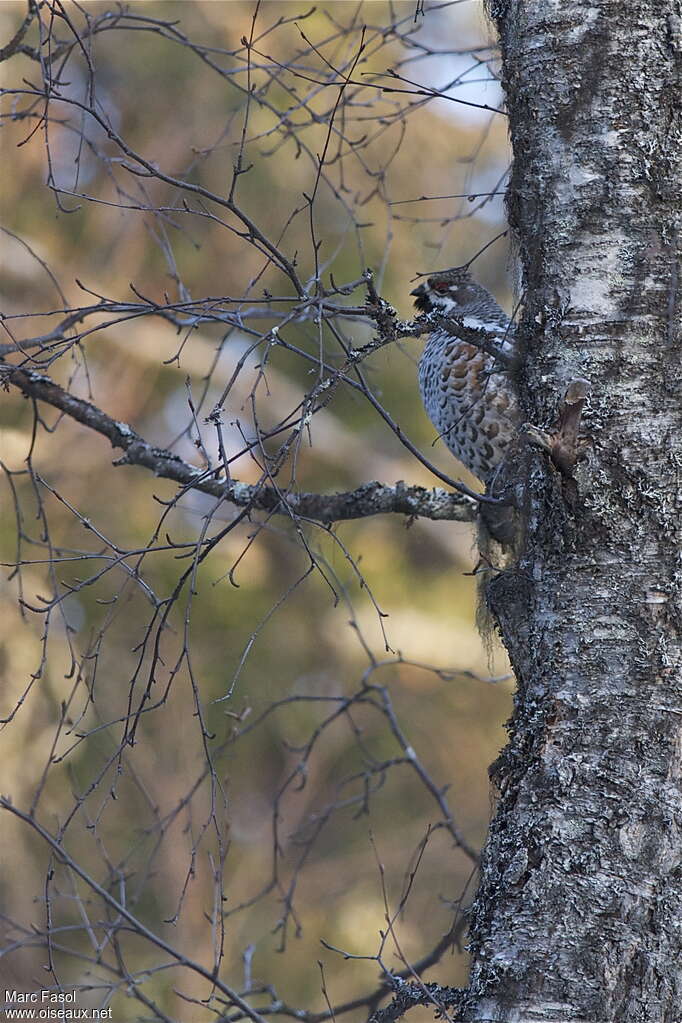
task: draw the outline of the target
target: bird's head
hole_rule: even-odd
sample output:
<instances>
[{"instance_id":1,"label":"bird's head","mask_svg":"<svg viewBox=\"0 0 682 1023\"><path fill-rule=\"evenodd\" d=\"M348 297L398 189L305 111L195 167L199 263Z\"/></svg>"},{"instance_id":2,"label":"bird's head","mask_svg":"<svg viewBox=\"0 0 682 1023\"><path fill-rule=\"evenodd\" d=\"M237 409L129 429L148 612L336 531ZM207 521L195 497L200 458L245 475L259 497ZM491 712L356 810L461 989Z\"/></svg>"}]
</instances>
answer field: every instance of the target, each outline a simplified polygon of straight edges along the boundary
<instances>
[{"instance_id":1,"label":"bird's head","mask_svg":"<svg viewBox=\"0 0 682 1023\"><path fill-rule=\"evenodd\" d=\"M480 297L480 286L475 283L466 267L458 267L433 274L410 293L415 299L414 305L421 312L428 312L434 309L455 315L460 314Z\"/></svg>"}]
</instances>

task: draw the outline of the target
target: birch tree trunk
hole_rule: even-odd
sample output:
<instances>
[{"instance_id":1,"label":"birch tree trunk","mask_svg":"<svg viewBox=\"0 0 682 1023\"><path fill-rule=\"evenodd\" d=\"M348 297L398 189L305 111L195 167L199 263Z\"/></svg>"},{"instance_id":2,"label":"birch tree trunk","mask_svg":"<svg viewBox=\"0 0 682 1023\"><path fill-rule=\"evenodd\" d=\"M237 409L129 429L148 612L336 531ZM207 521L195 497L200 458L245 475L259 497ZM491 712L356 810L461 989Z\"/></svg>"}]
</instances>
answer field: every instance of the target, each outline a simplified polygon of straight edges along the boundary
<instances>
[{"instance_id":1,"label":"birch tree trunk","mask_svg":"<svg viewBox=\"0 0 682 1023\"><path fill-rule=\"evenodd\" d=\"M500 33L515 163L508 204L524 270L525 310L521 331L527 348L522 395L529 421L545 430L553 423L568 383L582 376L592 383L591 407L583 423L590 437L588 459L577 470L579 497L573 509L560 478L543 454L533 455L528 491L529 520L521 560L490 586L490 599L518 677L518 696L509 746L495 768L500 797L485 858L482 883L472 922L473 969L464 1020L677 1022L682 1019L682 567L680 524L682 500L682 401L680 379L682 284L680 253L682 194L682 38L679 0L514 1L493 4Z\"/></svg>"}]
</instances>

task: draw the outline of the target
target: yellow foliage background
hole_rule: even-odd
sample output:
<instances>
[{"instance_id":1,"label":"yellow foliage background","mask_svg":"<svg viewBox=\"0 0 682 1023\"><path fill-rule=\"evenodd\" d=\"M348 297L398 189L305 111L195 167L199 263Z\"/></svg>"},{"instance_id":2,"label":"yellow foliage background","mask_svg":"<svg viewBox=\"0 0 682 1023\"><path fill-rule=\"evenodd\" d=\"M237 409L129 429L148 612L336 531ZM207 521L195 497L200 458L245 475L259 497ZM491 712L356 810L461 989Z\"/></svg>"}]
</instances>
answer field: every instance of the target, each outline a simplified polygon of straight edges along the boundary
<instances>
[{"instance_id":1,"label":"yellow foliage background","mask_svg":"<svg viewBox=\"0 0 682 1023\"><path fill-rule=\"evenodd\" d=\"M340 524L335 538L309 524L302 528L338 592L314 571L278 606L309 560L291 523L273 519L259 532L247 521L228 534L199 570L190 616L191 662L227 806L212 792L187 664L180 666L164 703L142 717L135 744L117 753L130 687L152 606L134 576L120 565L61 601L50 614L48 639L39 598L99 572L106 544L83 524L83 517L119 550L144 550L176 488L139 468L113 466L106 440L46 407L34 438L32 405L15 392L2 395L1 451L21 508L21 575L4 568L1 611L3 793L63 839L69 854L168 941L211 968L217 940L213 879L218 852L209 817L212 798L229 843L222 873L227 898L222 976L237 989L243 984L242 954L251 945L253 982L274 984L286 1004L323 1011L319 960L332 1004L374 989L379 971L373 959L346 959L320 944L372 958L386 925L380 859L390 911L396 910L420 842L442 814L407 762L370 777L378 788L360 814L366 767L403 755L381 714L367 702L330 725L301 770L300 749L330 709L324 702L291 702L248 730L272 702L295 696L338 697L356 692L372 656L379 663L369 681L387 688L405 736L438 788L445 789L459 829L476 848L483 842L492 805L486 768L503 744L512 684L477 680L506 669L502 653L486 654L475 628L475 535L467 524L382 517ZM97 200L62 195L63 212L47 186L45 131L22 120L6 120L3 147L3 312L14 340L52 330L63 302L41 260L73 306L92 301L82 288L126 303L136 299L130 288L155 301L178 296L178 277L191 297L242 295L265 264L262 255L227 227L205 218L120 209L122 181L132 201L177 206L177 190L127 174L102 131L80 145L78 112L55 104L50 146L59 185ZM415 107L366 145L328 165L314 207L325 280L350 281L372 266L380 293L408 318L414 274L464 262L504 228L503 201L442 200L389 206L388 201L493 190L508 161L505 118L440 99L382 94L368 88L343 129L356 140L408 103ZM142 29L101 32L93 42L98 100L131 146L168 172L226 194L243 126L244 94L189 47ZM184 337L160 318L144 317L95 330L48 368L53 378L185 459L203 465L189 429L188 393L196 400L211 370L204 417L252 340L235 331L216 356L224 330L206 323ZM4 812L2 833L2 912L27 930L6 924L0 972L4 989L54 983L30 927L45 928L45 872L56 869L52 901L56 969L62 985L95 985L82 1004L102 1004L101 984L111 984L115 1019L138 1020L143 1009L106 965L110 951L99 946L103 908L71 870L59 867L29 827ZM490 29L478 3L433 5L416 34L413 3L321 3L312 14L287 1L260 4L256 29L267 32L258 46L272 59L287 64L302 46L300 29L318 44L352 22L352 33L323 49L329 60L347 59L363 22L372 43L356 76L400 64L400 73L438 89L457 74L464 58L450 52L490 44ZM301 151L278 130L274 109L291 111L295 98L285 85L272 84L266 105L250 102L246 158L254 167L238 181L238 202L273 239L311 191L337 89L321 89L307 97ZM359 394L344 389L313 419L296 464L299 487L319 491L349 490L368 480L436 484ZM456 900L472 898L471 864L442 826L433 831L396 929L404 957L416 961L451 927ZM415 364L421 341L408 341L375 354L364 368L371 387L407 435L447 474L462 472L435 436L418 399ZM189 39L232 52L250 31L254 4L217 2L131 4L133 14L170 21ZM205 1020L208 1011L176 994L206 999L210 986L180 968L158 969L165 956L130 936L126 962L147 995L174 1020ZM275 347L255 393L261 424L275 423L296 405L315 380L308 363ZM211 501L188 493L167 515L157 543L195 544ZM256 355L248 358L227 404L225 435L229 454L240 449L239 428L250 429L250 394L259 373ZM500 240L476 262L477 275L509 310L512 303L506 243ZM161 549L144 560L143 579L163 599L187 564L175 550ZM183 639L186 591L162 639L163 667L155 674L155 700L170 680ZM281 242L305 281L314 268L306 211L293 218ZM15 504L7 476L2 497L2 561L10 567L17 559ZM2 66L4 87L37 81L36 62L19 53ZM424 975L455 986L467 980L463 947ZM288 342L314 354L319 339L313 323L293 323L282 332ZM284 277L269 266L250 294L292 295ZM1 38L10 38L26 12L23 2L0 6ZM497 105L500 88L479 82L450 94ZM294 773L278 808L281 849L273 882L273 800ZM399 33L379 34L394 18L433 54L408 48ZM255 483L259 468L245 455L231 466L236 478ZM84 95L83 61L70 64L70 95ZM356 345L371 337L367 324L344 327ZM383 619L342 549L356 559ZM313 844L306 844L336 799L340 802ZM390 968L401 968L390 940L383 957ZM247 647L249 652L229 700L224 698ZM210 528L224 525L235 512L225 505ZM49 547L38 512L36 487L49 529ZM451 669L446 679L419 664ZM5 97L5 117L22 102ZM314 53L305 66L328 70ZM86 3L92 18L110 8ZM312 86L302 79L295 87L302 98ZM295 909L281 925L289 897ZM213 452L211 427L201 427Z\"/></svg>"}]
</instances>

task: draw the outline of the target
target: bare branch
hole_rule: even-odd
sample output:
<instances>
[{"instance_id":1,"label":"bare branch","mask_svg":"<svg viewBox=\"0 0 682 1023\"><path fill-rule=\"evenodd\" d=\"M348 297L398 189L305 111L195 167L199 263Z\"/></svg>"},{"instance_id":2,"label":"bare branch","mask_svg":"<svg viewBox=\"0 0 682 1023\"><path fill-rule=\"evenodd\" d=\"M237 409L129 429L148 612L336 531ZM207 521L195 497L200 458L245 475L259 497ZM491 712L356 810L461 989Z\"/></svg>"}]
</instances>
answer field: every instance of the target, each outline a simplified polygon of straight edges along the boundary
<instances>
[{"instance_id":1,"label":"bare branch","mask_svg":"<svg viewBox=\"0 0 682 1023\"><path fill-rule=\"evenodd\" d=\"M228 501L238 507L305 518L324 523L360 518L385 513L399 513L411 518L422 517L437 520L474 521L478 503L465 495L399 483L389 487L374 481L362 485L354 491L330 494L284 492L264 484L246 484L233 479L224 482L216 478L216 470L200 470L169 451L149 444L127 424L115 420L91 403L70 394L45 375L32 370L2 366L2 376L28 396L45 402L98 433L108 438L113 447L122 449L125 453L114 465L137 465L150 469L155 476L172 480L185 487Z\"/></svg>"}]
</instances>

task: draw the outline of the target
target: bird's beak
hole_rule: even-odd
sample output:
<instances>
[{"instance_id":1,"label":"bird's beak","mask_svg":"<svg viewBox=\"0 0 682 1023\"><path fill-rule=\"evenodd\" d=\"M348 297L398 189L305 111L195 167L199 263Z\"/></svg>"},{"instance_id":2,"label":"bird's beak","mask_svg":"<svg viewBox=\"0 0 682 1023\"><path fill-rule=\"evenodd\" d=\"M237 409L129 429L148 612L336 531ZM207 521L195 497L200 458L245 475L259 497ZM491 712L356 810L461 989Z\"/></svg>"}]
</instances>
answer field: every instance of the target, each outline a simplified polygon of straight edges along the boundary
<instances>
[{"instance_id":1,"label":"bird's beak","mask_svg":"<svg viewBox=\"0 0 682 1023\"><path fill-rule=\"evenodd\" d=\"M425 294L427 289L426 289L426 285L422 284L410 292L410 295L413 296L419 297Z\"/></svg>"}]
</instances>

